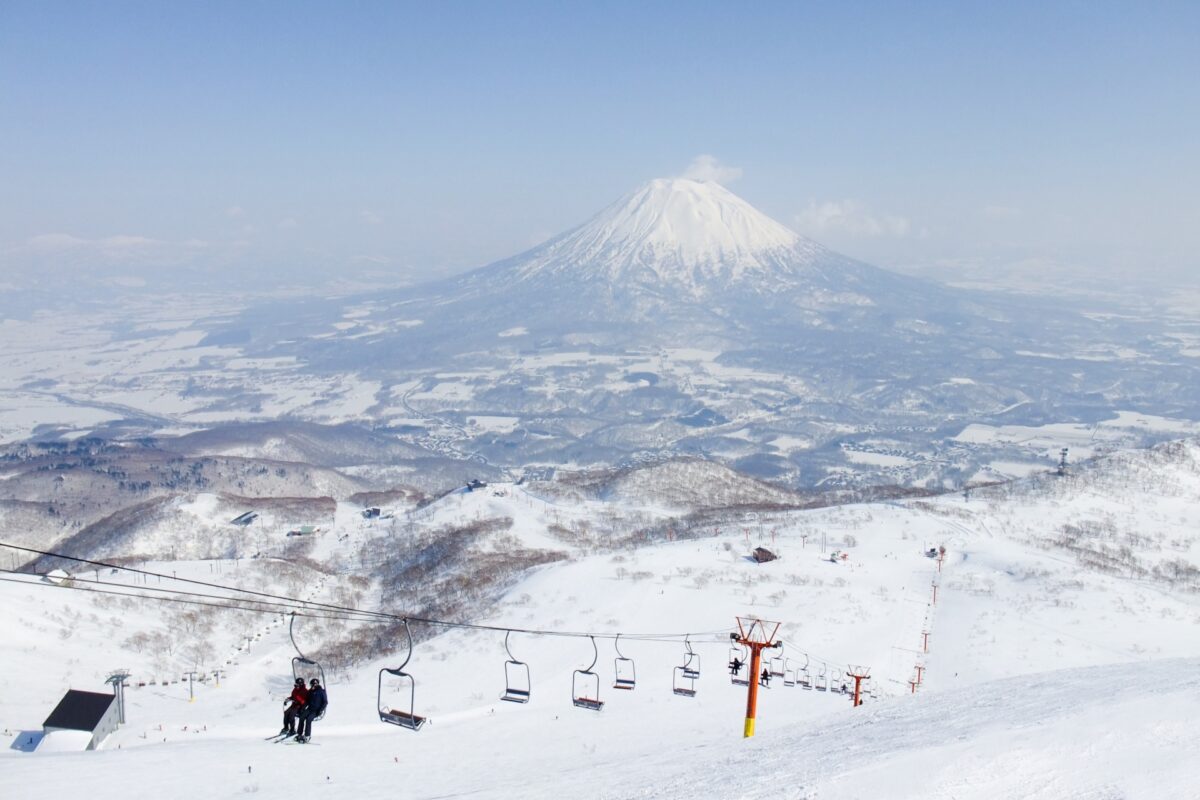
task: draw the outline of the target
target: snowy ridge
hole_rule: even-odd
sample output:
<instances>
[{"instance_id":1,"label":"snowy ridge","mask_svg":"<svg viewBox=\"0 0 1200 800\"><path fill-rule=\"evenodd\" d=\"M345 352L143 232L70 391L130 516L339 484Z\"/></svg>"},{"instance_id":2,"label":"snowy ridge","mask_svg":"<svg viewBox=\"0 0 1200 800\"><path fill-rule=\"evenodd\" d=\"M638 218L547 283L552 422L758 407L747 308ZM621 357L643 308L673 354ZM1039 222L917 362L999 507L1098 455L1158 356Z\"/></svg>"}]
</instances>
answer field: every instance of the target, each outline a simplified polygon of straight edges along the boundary
<instances>
[{"instance_id":1,"label":"snowy ridge","mask_svg":"<svg viewBox=\"0 0 1200 800\"><path fill-rule=\"evenodd\" d=\"M651 277L659 283L698 289L703 282L721 278L732 282L773 273L784 263L807 264L830 254L824 247L801 236L761 212L719 184L680 178L651 180L593 217L590 221L517 258L522 261L518 271L523 279L541 275L584 273L615 283Z\"/></svg>"}]
</instances>

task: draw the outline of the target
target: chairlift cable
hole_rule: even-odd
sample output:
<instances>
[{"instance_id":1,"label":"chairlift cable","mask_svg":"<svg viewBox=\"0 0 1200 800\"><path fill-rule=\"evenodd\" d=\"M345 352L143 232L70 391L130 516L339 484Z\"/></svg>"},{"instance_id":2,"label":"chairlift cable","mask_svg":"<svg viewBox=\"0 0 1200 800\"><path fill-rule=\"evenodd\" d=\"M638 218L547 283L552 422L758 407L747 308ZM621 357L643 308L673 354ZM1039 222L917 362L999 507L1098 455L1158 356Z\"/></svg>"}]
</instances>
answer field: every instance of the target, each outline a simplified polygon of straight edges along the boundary
<instances>
[{"instance_id":1,"label":"chairlift cable","mask_svg":"<svg viewBox=\"0 0 1200 800\"><path fill-rule=\"evenodd\" d=\"M176 597L193 597L214 600L223 600L235 605L226 605L220 606L264 613L295 613L296 605L290 602L276 602L264 600L253 600L216 594L194 592L144 585L136 585L72 575L69 579L75 583L83 583L92 585L172 595ZM367 622L377 621L367 612L350 612L341 615L314 617L312 618ZM9 569L0 568L0 574L6 574L30 577L37 577L31 574ZM147 595L125 595L138 596L153 600L164 599ZM253 608L235 604L254 603ZM34 584L30 581L16 581L30 585ZM101 593L112 593L97 589L93 591ZM85 587L62 587L81 589ZM301 608L301 611L310 610Z\"/></svg>"},{"instance_id":2,"label":"chairlift cable","mask_svg":"<svg viewBox=\"0 0 1200 800\"><path fill-rule=\"evenodd\" d=\"M253 596L249 598L229 598L233 602L260 603L257 596L277 601L289 608L307 611L341 612L365 623L367 617L383 621L412 622L442 627L497 632L511 632L540 636L613 639L622 636L639 641L675 643L689 635L685 633L599 633L595 632L513 628L475 623L459 622L362 609L302 599L194 579L184 578L131 567L72 556L61 553L0 542L0 546L24 552L86 564L94 568L105 568ZM695 634L702 636L722 637L728 634L728 628Z\"/></svg>"},{"instance_id":3,"label":"chairlift cable","mask_svg":"<svg viewBox=\"0 0 1200 800\"><path fill-rule=\"evenodd\" d=\"M214 603L170 597L157 596L138 593L120 592L111 590L36 581L0 577L0 581L32 588L52 588L79 591L93 594L114 596L161 602L216 608L222 610L273 615L280 614L278 610L247 606L234 603ZM310 619L349 621L356 621L345 616L333 616L298 612L298 616Z\"/></svg>"}]
</instances>

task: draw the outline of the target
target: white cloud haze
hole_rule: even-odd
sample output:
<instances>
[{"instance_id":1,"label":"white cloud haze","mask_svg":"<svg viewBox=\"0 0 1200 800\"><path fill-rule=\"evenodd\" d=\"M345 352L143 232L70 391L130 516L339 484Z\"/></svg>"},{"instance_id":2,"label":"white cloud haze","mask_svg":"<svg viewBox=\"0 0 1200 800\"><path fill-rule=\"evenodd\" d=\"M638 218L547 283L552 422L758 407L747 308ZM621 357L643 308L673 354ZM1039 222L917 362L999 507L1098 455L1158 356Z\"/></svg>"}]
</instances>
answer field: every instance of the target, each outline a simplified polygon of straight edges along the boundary
<instances>
[{"instance_id":1,"label":"white cloud haze","mask_svg":"<svg viewBox=\"0 0 1200 800\"><path fill-rule=\"evenodd\" d=\"M713 182L724 185L735 181L742 177L743 173L742 169L721 164L714 156L707 154L701 154L693 159L680 177L700 181Z\"/></svg>"},{"instance_id":2,"label":"white cloud haze","mask_svg":"<svg viewBox=\"0 0 1200 800\"><path fill-rule=\"evenodd\" d=\"M818 202L812 201L796 216L796 224L803 231L815 234L831 232L847 234L858 237L891 237L900 238L909 236L912 230L911 221L906 217L889 213L876 213L860 202L850 199Z\"/></svg>"}]
</instances>

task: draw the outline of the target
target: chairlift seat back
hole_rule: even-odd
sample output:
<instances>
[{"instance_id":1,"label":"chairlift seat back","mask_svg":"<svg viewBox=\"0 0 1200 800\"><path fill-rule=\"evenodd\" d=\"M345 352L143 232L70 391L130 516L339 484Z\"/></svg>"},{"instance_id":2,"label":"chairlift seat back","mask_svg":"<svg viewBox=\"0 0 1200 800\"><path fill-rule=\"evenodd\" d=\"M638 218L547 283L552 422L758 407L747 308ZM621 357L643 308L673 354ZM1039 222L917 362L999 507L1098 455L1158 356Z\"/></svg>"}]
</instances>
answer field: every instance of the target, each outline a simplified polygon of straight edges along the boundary
<instances>
[{"instance_id":1,"label":"chairlift seat back","mask_svg":"<svg viewBox=\"0 0 1200 800\"><path fill-rule=\"evenodd\" d=\"M614 678L613 689L632 690L636 687L636 666L632 659L623 657L619 657L614 660Z\"/></svg>"}]
</instances>

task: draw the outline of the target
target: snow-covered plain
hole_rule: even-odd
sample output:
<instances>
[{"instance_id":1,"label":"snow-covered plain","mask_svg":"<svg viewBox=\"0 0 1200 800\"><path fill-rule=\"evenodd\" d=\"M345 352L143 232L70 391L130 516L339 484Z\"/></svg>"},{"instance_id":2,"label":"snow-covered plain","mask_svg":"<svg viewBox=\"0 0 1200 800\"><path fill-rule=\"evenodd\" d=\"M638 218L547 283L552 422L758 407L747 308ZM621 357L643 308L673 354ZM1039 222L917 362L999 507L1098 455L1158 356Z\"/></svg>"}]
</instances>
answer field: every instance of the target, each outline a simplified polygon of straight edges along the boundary
<instances>
[{"instance_id":1,"label":"snow-covered plain","mask_svg":"<svg viewBox=\"0 0 1200 800\"><path fill-rule=\"evenodd\" d=\"M1157 578L1161 564L1199 561L1195 533L1200 523L1200 447L1193 443L1125 457L1057 481L1044 478L961 497L737 516L687 538L611 550L554 533L603 518L605 502L549 498L511 483L449 495L416 513L397 506L397 520L364 521L344 505L312 547L310 558L345 569L327 576L265 560L154 563L151 570L333 602L341 597L363 545L456 521L509 517L521 546L566 550L571 558L533 570L477 620L497 627L599 632L690 633L702 667L694 699L671 693L672 670L685 655L679 642L623 641L620 649L637 663L637 689L613 691L613 641L600 639L601 713L571 706L571 672L593 660L590 640L513 634L512 652L532 667L532 702L503 704L503 635L487 631L451 631L420 640L407 668L417 679L416 710L433 721L417 734L379 723L376 713L376 672L404 660L402 640L369 662L329 675L331 706L310 747L272 744L293 653L281 617L231 613L207 636L213 651L199 655L185 635L168 655L152 643L139 652L129 642L138 632L179 634L160 605L101 598L47 585L0 584L7 617L0 727L8 732L0 763L0 796L22 798L71 791L86 777L90 797L126 798L132 786L147 796L225 797L247 793L283 798L317 790L355 797L608 797L999 798L1195 798L1200 784L1200 661L1196 660L1198 593ZM744 690L729 683L727 632L738 614L780 621L792 667L870 665L872 697L858 710L841 693L774 684L761 692L757 738L741 739ZM107 669L130 667L129 722L96 753L23 752L23 745L66 687L100 690ZM1130 566L1101 570L1090 562L1108 541L1137 543ZM225 668L219 689L211 678L197 686L194 704L180 675L192 663ZM296 634L306 650L317 647L327 627L301 619ZM1072 526L1091 530L1091 551L1056 544ZM745 554L760 543L779 551L779 561L755 565ZM943 543L949 551L941 570L923 551ZM665 518L670 509L642 506L646 518ZM835 564L827 556L836 548L850 557ZM371 589L355 602L370 607ZM917 665L923 682L912 691ZM205 513L202 499L188 513Z\"/></svg>"}]
</instances>

